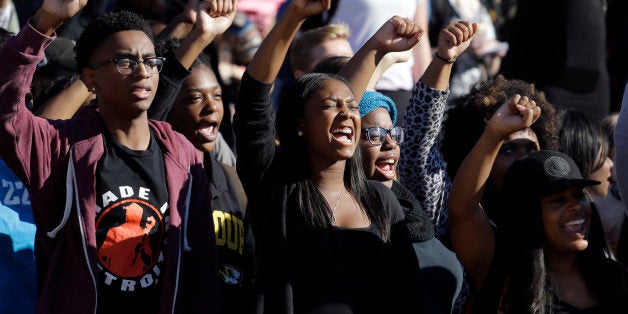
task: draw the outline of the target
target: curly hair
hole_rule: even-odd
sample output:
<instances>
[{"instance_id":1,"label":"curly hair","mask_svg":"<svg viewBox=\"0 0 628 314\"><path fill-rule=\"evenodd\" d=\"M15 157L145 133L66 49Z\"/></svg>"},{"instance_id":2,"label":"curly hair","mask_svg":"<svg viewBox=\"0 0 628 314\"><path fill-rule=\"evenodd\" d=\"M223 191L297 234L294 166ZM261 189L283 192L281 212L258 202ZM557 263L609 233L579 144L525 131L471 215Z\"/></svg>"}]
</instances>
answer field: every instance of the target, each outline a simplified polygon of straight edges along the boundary
<instances>
[{"instance_id":1,"label":"curly hair","mask_svg":"<svg viewBox=\"0 0 628 314\"><path fill-rule=\"evenodd\" d=\"M468 94L452 101L452 107L448 111L443 127L443 135L441 151L445 160L448 164L447 169L449 176L453 178L462 163L484 131L488 121L502 104L515 94L526 96L535 101L542 111L541 116L531 127L538 139L540 148L556 150L558 146L558 114L553 105L549 103L543 92L537 89L533 84L518 80L505 79L501 74L490 78L471 89Z\"/></svg>"},{"instance_id":2,"label":"curly hair","mask_svg":"<svg viewBox=\"0 0 628 314\"><path fill-rule=\"evenodd\" d=\"M89 66L91 57L101 46L105 38L115 33L131 30L136 31L140 31L146 34L152 42L154 40L149 22L137 14L129 11L119 11L104 14L94 19L87 25L77 41L74 49L76 54L77 68L79 72Z\"/></svg>"}]
</instances>

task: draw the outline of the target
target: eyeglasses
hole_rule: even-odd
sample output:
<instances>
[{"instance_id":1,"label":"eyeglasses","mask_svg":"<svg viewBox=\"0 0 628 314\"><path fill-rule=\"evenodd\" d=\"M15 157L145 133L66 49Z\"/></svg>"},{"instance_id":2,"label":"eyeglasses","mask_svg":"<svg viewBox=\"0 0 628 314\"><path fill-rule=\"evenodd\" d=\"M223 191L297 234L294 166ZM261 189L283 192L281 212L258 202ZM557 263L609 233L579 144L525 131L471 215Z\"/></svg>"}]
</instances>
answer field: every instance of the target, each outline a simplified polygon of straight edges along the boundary
<instances>
[{"instance_id":1,"label":"eyeglasses","mask_svg":"<svg viewBox=\"0 0 628 314\"><path fill-rule=\"evenodd\" d=\"M116 58L107 60L93 66L89 66L92 68L96 68L110 62L116 63L117 69L119 73L125 75L129 75L135 73L138 68L138 63L143 63L147 71L151 74L157 74L162 70L165 58L161 57L150 57L142 60L125 58Z\"/></svg>"},{"instance_id":2,"label":"eyeglasses","mask_svg":"<svg viewBox=\"0 0 628 314\"><path fill-rule=\"evenodd\" d=\"M398 144L402 143L404 139L404 129L401 127L394 127L388 130L378 126L366 128L362 130L365 135L366 139L373 145L377 146L378 145L382 145L386 140L386 135L389 134L392 139Z\"/></svg>"}]
</instances>

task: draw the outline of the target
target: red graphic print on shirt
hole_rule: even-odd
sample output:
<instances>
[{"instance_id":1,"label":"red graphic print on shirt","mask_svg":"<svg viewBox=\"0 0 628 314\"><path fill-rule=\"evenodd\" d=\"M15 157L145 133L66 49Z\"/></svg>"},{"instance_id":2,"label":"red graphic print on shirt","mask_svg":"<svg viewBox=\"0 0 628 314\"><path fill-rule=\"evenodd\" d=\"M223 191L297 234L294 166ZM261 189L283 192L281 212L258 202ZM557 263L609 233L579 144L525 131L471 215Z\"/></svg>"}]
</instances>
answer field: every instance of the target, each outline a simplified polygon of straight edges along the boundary
<instances>
[{"instance_id":1,"label":"red graphic print on shirt","mask_svg":"<svg viewBox=\"0 0 628 314\"><path fill-rule=\"evenodd\" d=\"M101 265L114 275L123 278L139 277L146 273L157 261L164 232L163 220L160 211L148 202L136 199L129 199L109 205L102 213L96 223L97 230L103 227L107 230L104 241L98 248L98 257ZM101 226L102 221L118 221L118 223L107 226Z\"/></svg>"}]
</instances>

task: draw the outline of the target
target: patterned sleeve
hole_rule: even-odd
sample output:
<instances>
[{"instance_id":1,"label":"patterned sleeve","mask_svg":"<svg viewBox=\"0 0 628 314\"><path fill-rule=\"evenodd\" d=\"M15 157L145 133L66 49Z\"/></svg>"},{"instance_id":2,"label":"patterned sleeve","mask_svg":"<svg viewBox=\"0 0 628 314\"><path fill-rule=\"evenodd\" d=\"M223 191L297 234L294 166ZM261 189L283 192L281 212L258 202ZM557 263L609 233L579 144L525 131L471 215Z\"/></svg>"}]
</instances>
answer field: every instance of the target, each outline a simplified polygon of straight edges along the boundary
<instances>
[{"instance_id":1,"label":"patterned sleeve","mask_svg":"<svg viewBox=\"0 0 628 314\"><path fill-rule=\"evenodd\" d=\"M435 234L438 238L445 233L448 227L446 206L446 201L451 182L446 170L446 164L439 150L439 141L441 127L446 107L446 100L450 90L444 91L433 89L419 80L413 90L407 111L404 126L406 136L401 148L399 167L399 173L402 184L412 191L422 207L428 212L435 227Z\"/></svg>"}]
</instances>

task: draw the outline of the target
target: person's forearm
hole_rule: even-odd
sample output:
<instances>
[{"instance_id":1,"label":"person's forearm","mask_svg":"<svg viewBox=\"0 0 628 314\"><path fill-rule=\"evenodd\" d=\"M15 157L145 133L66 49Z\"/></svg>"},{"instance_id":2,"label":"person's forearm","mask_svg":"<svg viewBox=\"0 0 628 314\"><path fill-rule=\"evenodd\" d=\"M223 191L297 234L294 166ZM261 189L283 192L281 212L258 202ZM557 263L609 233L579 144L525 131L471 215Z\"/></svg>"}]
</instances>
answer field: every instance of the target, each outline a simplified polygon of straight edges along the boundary
<instances>
[{"instance_id":1,"label":"person's forearm","mask_svg":"<svg viewBox=\"0 0 628 314\"><path fill-rule=\"evenodd\" d=\"M40 9L35 14L30 23L34 29L46 36L50 36L54 33L56 29L62 25L64 21L60 20L56 17L47 13Z\"/></svg>"},{"instance_id":2,"label":"person's forearm","mask_svg":"<svg viewBox=\"0 0 628 314\"><path fill-rule=\"evenodd\" d=\"M247 68L249 75L256 80L263 83L273 83L278 74L291 43L306 17L301 16L288 7L287 11L282 16L266 37L264 39Z\"/></svg>"},{"instance_id":3,"label":"person's forearm","mask_svg":"<svg viewBox=\"0 0 628 314\"><path fill-rule=\"evenodd\" d=\"M428 36L424 36L426 37L420 41L412 50L413 54L414 61L413 68L413 76L414 82L422 78L428 66L432 60L432 52Z\"/></svg>"},{"instance_id":4,"label":"person's forearm","mask_svg":"<svg viewBox=\"0 0 628 314\"><path fill-rule=\"evenodd\" d=\"M183 16L177 15L172 19L170 23L168 23L164 29L158 34L156 39L177 38L185 38L192 30L194 26L194 23L187 22Z\"/></svg>"},{"instance_id":5,"label":"person's forearm","mask_svg":"<svg viewBox=\"0 0 628 314\"><path fill-rule=\"evenodd\" d=\"M71 119L74 115L91 95L87 88L81 80L78 79L66 88L54 96L39 109L38 116L49 119Z\"/></svg>"},{"instance_id":6,"label":"person's forearm","mask_svg":"<svg viewBox=\"0 0 628 314\"><path fill-rule=\"evenodd\" d=\"M183 41L179 47L175 50L175 56L184 68L189 69L195 60L201 53L216 37L215 35L203 33L202 31L194 29Z\"/></svg>"},{"instance_id":7,"label":"person's forearm","mask_svg":"<svg viewBox=\"0 0 628 314\"><path fill-rule=\"evenodd\" d=\"M375 86L377 82L386 71L393 65L398 62L407 62L410 56L410 52L392 52L384 55L381 60L377 65L369 80L366 90L373 91L375 90Z\"/></svg>"},{"instance_id":8,"label":"person's forearm","mask_svg":"<svg viewBox=\"0 0 628 314\"><path fill-rule=\"evenodd\" d=\"M413 78L416 83L424 74L428 66L432 60L431 44L428 36L425 36L412 50L414 62L413 67ZM422 26L426 34L429 34L428 27L429 23L428 19L427 0L422 0L417 7L417 10L415 14L415 22Z\"/></svg>"},{"instance_id":9,"label":"person's forearm","mask_svg":"<svg viewBox=\"0 0 628 314\"><path fill-rule=\"evenodd\" d=\"M376 68L383 57L385 53L376 48L380 47L376 44L375 39L371 38L366 42L341 70L340 75L346 78L351 85L355 93L356 101L359 102L364 92L367 88Z\"/></svg>"},{"instance_id":10,"label":"person's forearm","mask_svg":"<svg viewBox=\"0 0 628 314\"><path fill-rule=\"evenodd\" d=\"M434 89L443 91L448 89L450 78L451 72L453 67L453 63L448 63L438 58L434 58L430 63L426 70L421 79L423 83L430 87Z\"/></svg>"},{"instance_id":11,"label":"person's forearm","mask_svg":"<svg viewBox=\"0 0 628 314\"><path fill-rule=\"evenodd\" d=\"M165 121L169 115L179 92L182 82L190 72L184 67L180 63L175 57L169 55L164 63L162 70L159 75L160 75L158 87L153 101L148 110L148 115L149 119L160 120Z\"/></svg>"},{"instance_id":12,"label":"person's forearm","mask_svg":"<svg viewBox=\"0 0 628 314\"><path fill-rule=\"evenodd\" d=\"M451 180L447 173L446 163L439 149L440 143L441 126L445 112L448 92L430 88L420 80L415 87L406 114L403 127L406 131L404 142L401 146L401 153L398 166L399 175L403 184L412 191L419 201L424 210L431 212L436 223L445 207L445 203Z\"/></svg>"},{"instance_id":13,"label":"person's forearm","mask_svg":"<svg viewBox=\"0 0 628 314\"><path fill-rule=\"evenodd\" d=\"M447 204L451 220L460 217L467 217L475 213L481 200L485 185L490 175L492 167L501 146L503 139L487 130L482 135L469 154L464 160L454 178Z\"/></svg>"}]
</instances>

